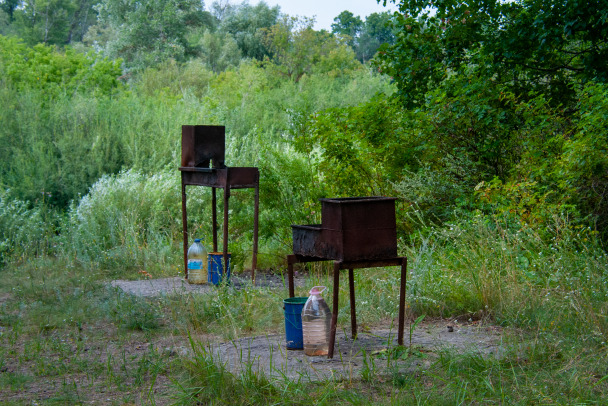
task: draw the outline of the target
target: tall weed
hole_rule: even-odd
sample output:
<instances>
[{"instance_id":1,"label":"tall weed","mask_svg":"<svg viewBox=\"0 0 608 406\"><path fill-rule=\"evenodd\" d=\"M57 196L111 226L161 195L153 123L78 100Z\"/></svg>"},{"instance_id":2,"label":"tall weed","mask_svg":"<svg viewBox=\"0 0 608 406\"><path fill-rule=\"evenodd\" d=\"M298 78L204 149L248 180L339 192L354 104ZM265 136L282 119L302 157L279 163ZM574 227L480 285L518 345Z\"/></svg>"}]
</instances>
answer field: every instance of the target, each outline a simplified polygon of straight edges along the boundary
<instances>
[{"instance_id":1,"label":"tall weed","mask_svg":"<svg viewBox=\"0 0 608 406\"><path fill-rule=\"evenodd\" d=\"M0 190L0 268L12 259L23 258L31 258L50 253L54 244L55 230L54 226L57 222L57 217L50 211L41 206L31 207L25 202L12 197L9 190Z\"/></svg>"},{"instance_id":2,"label":"tall weed","mask_svg":"<svg viewBox=\"0 0 608 406\"><path fill-rule=\"evenodd\" d=\"M407 250L411 259L410 276L408 282L409 302L416 313L442 316L489 317L501 323L540 331L544 334L564 336L576 341L604 345L608 339L607 330L608 269L606 265L606 254L591 231L578 226L570 226L561 219L556 218L552 239L544 239L533 229L494 217L478 215L436 230L425 236L421 236L417 245Z\"/></svg>"},{"instance_id":3,"label":"tall weed","mask_svg":"<svg viewBox=\"0 0 608 406\"><path fill-rule=\"evenodd\" d=\"M181 270L181 201L181 189L178 171L166 171L150 176L131 170L112 176L105 176L93 185L88 194L70 208L68 221L62 234L64 255L77 259L93 266L109 270L116 276L131 278L139 276L138 271L145 271L155 276L159 274L178 274ZM188 203L191 225L189 229L192 235L197 235L203 226L206 235L210 235L210 224L206 219L211 218L208 205L202 206L202 199L207 191L193 190L189 197Z\"/></svg>"}]
</instances>

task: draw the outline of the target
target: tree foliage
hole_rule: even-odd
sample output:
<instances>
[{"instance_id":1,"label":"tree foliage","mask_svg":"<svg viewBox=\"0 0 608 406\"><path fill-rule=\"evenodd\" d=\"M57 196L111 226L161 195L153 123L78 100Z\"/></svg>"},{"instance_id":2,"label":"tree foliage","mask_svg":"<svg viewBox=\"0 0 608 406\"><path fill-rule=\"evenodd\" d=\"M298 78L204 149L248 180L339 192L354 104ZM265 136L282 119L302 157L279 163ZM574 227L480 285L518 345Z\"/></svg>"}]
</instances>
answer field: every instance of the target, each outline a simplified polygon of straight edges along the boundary
<instances>
[{"instance_id":1,"label":"tree foliage","mask_svg":"<svg viewBox=\"0 0 608 406\"><path fill-rule=\"evenodd\" d=\"M218 73L223 71L230 67L238 66L242 58L241 51L235 40L231 35L220 32L213 32L206 30L199 42L200 48L200 59L210 67L214 72Z\"/></svg>"},{"instance_id":2,"label":"tree foliage","mask_svg":"<svg viewBox=\"0 0 608 406\"><path fill-rule=\"evenodd\" d=\"M607 130L608 114L608 87L604 84L589 83L583 90L577 106L576 117L576 126L571 136L566 139L563 145L563 152L556 166L557 177L564 188L570 195L573 202L577 203L584 213L589 214L598 229L608 235L608 134Z\"/></svg>"},{"instance_id":3,"label":"tree foliage","mask_svg":"<svg viewBox=\"0 0 608 406\"><path fill-rule=\"evenodd\" d=\"M403 116L397 105L383 97L377 97L365 104L344 108L328 109L311 117L310 132L302 134L294 141L298 151L309 154L316 159L330 189L343 196L374 195L392 194L390 181L398 180L406 167L417 164L412 155L412 141L403 125Z\"/></svg>"},{"instance_id":4,"label":"tree foliage","mask_svg":"<svg viewBox=\"0 0 608 406\"><path fill-rule=\"evenodd\" d=\"M5 106L0 113L0 121L4 124L0 136L0 184L4 187L11 187L16 196L27 201L44 201L52 205L62 206L79 193L84 193L88 184L106 171L114 171L122 165L117 143L112 142L111 137L92 137L94 121L90 121L89 110L98 107L98 103L90 103L79 110L75 105L73 110L62 111L62 107L73 102L77 105L81 97L110 97L120 91L122 87L117 77L121 74L120 61L111 61L92 54L80 54L69 48L62 52L57 52L54 47L40 44L30 48L16 39L0 36L0 99ZM68 128L75 130L78 136L71 137Z\"/></svg>"},{"instance_id":5,"label":"tree foliage","mask_svg":"<svg viewBox=\"0 0 608 406\"><path fill-rule=\"evenodd\" d=\"M392 18L391 13L387 12L370 14L364 21L358 16L354 16L352 12L345 10L336 17L333 24L331 25L332 33L344 38L349 46L351 46L356 53L358 59L362 62L369 61L375 54L382 44L394 44L394 34L390 24Z\"/></svg>"},{"instance_id":6,"label":"tree foliage","mask_svg":"<svg viewBox=\"0 0 608 406\"><path fill-rule=\"evenodd\" d=\"M0 8L8 14L11 25L7 32L18 36L31 45L39 43L63 45L82 41L89 27L97 21L97 14L94 7L99 0L6 0L0 4Z\"/></svg>"},{"instance_id":7,"label":"tree foliage","mask_svg":"<svg viewBox=\"0 0 608 406\"><path fill-rule=\"evenodd\" d=\"M363 27L363 22L359 16L355 16L352 12L346 10L341 12L338 16L334 18L334 23L331 23L332 33L347 37L347 42L351 47L355 48L356 44L355 42L359 35Z\"/></svg>"},{"instance_id":8,"label":"tree foliage","mask_svg":"<svg viewBox=\"0 0 608 406\"><path fill-rule=\"evenodd\" d=\"M121 85L118 79L122 72L120 65L120 60L110 60L99 56L92 52L85 54L79 53L70 48L66 48L65 52L57 52L54 47L40 44L30 48L16 38L0 36L0 75L5 84L20 91L31 89L37 89L43 91L46 97L51 98L60 94L72 95L78 93L110 94Z\"/></svg>"},{"instance_id":9,"label":"tree foliage","mask_svg":"<svg viewBox=\"0 0 608 406\"><path fill-rule=\"evenodd\" d=\"M494 80L505 85L516 94L522 95L532 90L545 94L552 100L570 104L575 100L573 84L579 86L591 80L604 82L608 79L606 66L608 30L608 5L602 1L521 0L512 2L504 2L497 0L447 0L437 1L405 0L397 3L400 11L394 23L395 27L401 27L395 45L385 47L378 60L380 68L395 79L403 99L408 107L422 105L426 92L452 75L460 74L464 70L473 71L475 76Z\"/></svg>"},{"instance_id":10,"label":"tree foliage","mask_svg":"<svg viewBox=\"0 0 608 406\"><path fill-rule=\"evenodd\" d=\"M250 5L246 2L236 6L232 6L228 5L221 13L222 18L219 25L219 31L232 35L236 42L243 56L256 59L261 60L270 55L270 51L267 46L264 40L264 32L279 21L280 9L278 6L270 7L263 1L254 6Z\"/></svg>"},{"instance_id":11,"label":"tree foliage","mask_svg":"<svg viewBox=\"0 0 608 406\"><path fill-rule=\"evenodd\" d=\"M14 21L14 13L16 9L19 5L20 4L20 0L3 0L0 4L0 10L4 11L8 16L9 17L9 21Z\"/></svg>"},{"instance_id":12,"label":"tree foliage","mask_svg":"<svg viewBox=\"0 0 608 406\"><path fill-rule=\"evenodd\" d=\"M281 75L297 82L305 75L314 72L321 73L332 72L336 74L347 72L357 67L353 52L337 38L326 32L319 32L312 29L313 20L285 17L283 20L266 31L265 43L272 54L272 61Z\"/></svg>"},{"instance_id":13,"label":"tree foliage","mask_svg":"<svg viewBox=\"0 0 608 406\"><path fill-rule=\"evenodd\" d=\"M104 46L105 51L111 58L122 58L129 68L139 69L157 64L169 59L184 60L189 51L186 37L189 28L201 26L205 20L203 2L196 0L150 0L143 2L132 0L102 0L96 8L99 14L99 24L108 28L110 32L109 40Z\"/></svg>"},{"instance_id":14,"label":"tree foliage","mask_svg":"<svg viewBox=\"0 0 608 406\"><path fill-rule=\"evenodd\" d=\"M360 34L356 51L358 59L363 62L367 62L373 58L380 47L384 44L390 45L394 43L395 39L394 29L391 26L392 14L388 12L384 12L382 13L371 13L366 19L362 30Z\"/></svg>"}]
</instances>

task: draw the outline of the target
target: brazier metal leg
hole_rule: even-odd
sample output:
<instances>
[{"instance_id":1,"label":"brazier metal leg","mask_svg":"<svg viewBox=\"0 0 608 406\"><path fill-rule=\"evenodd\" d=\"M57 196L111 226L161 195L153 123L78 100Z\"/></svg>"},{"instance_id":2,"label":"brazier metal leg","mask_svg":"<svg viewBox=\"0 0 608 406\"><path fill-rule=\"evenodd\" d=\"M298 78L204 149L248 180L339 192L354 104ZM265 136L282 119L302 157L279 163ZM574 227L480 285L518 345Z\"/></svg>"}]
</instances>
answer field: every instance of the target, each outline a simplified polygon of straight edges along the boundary
<instances>
[{"instance_id":1,"label":"brazier metal leg","mask_svg":"<svg viewBox=\"0 0 608 406\"><path fill-rule=\"evenodd\" d=\"M253 250L252 267L251 274L252 280L252 284L255 285L255 271L257 267L258 241L259 204L259 172L256 177L255 190L254 213L254 235Z\"/></svg>"},{"instance_id":2,"label":"brazier metal leg","mask_svg":"<svg viewBox=\"0 0 608 406\"><path fill-rule=\"evenodd\" d=\"M212 186L212 223L213 245L213 252L217 252L218 248L217 229L217 207L216 188Z\"/></svg>"},{"instance_id":3,"label":"brazier metal leg","mask_svg":"<svg viewBox=\"0 0 608 406\"><path fill-rule=\"evenodd\" d=\"M333 298L333 306L329 341L328 358L333 358L336 334L337 321L338 311L339 289L339 284L340 262L334 262L334 275Z\"/></svg>"},{"instance_id":4,"label":"brazier metal leg","mask_svg":"<svg viewBox=\"0 0 608 406\"><path fill-rule=\"evenodd\" d=\"M401 273L400 295L399 306L399 314L398 337L398 344L403 345L404 326L405 318L405 299L406 291L407 269L407 257L402 258Z\"/></svg>"},{"instance_id":5,"label":"brazier metal leg","mask_svg":"<svg viewBox=\"0 0 608 406\"><path fill-rule=\"evenodd\" d=\"M185 279L188 279L187 256L188 244L187 215L186 194L186 186L183 180L183 173L182 175L182 212L183 234L183 249L184 271Z\"/></svg>"},{"instance_id":6,"label":"brazier metal leg","mask_svg":"<svg viewBox=\"0 0 608 406\"><path fill-rule=\"evenodd\" d=\"M350 294L351 316L351 322L352 338L356 340L357 334L357 328L356 315L355 300L354 277L354 270L349 268L349 286Z\"/></svg>"},{"instance_id":7,"label":"brazier metal leg","mask_svg":"<svg viewBox=\"0 0 608 406\"><path fill-rule=\"evenodd\" d=\"M227 184L224 188L224 213L223 236L223 245L224 277L227 277L228 273L228 221L229 205L230 189Z\"/></svg>"},{"instance_id":8,"label":"brazier metal leg","mask_svg":"<svg viewBox=\"0 0 608 406\"><path fill-rule=\"evenodd\" d=\"M288 277L289 297L291 298L295 296L294 287L294 276L293 265L295 261L295 257L292 255L288 255Z\"/></svg>"}]
</instances>

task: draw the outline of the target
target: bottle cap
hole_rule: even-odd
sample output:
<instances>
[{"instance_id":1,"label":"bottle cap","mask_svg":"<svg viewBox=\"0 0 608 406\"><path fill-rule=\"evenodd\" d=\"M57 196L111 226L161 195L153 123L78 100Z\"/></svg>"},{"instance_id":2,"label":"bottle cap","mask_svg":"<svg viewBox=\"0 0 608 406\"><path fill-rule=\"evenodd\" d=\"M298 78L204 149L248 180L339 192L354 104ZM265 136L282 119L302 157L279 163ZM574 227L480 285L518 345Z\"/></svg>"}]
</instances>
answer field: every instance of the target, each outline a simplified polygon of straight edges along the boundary
<instances>
[{"instance_id":1,"label":"bottle cap","mask_svg":"<svg viewBox=\"0 0 608 406\"><path fill-rule=\"evenodd\" d=\"M322 293L327 288L324 286L316 286L312 288L311 289L309 292L311 295L317 295Z\"/></svg>"},{"instance_id":2,"label":"bottle cap","mask_svg":"<svg viewBox=\"0 0 608 406\"><path fill-rule=\"evenodd\" d=\"M201 241L201 239L195 239L194 242L197 243Z\"/></svg>"}]
</instances>

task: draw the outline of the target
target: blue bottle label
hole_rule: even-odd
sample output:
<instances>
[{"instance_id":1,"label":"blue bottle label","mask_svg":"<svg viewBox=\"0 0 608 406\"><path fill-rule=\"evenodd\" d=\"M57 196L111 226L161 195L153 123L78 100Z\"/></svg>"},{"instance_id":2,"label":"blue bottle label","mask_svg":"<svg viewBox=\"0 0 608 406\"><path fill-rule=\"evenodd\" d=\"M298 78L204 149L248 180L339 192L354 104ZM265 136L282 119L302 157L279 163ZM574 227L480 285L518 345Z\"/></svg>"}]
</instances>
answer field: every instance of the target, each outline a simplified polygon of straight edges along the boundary
<instances>
[{"instance_id":1,"label":"blue bottle label","mask_svg":"<svg viewBox=\"0 0 608 406\"><path fill-rule=\"evenodd\" d=\"M203 260L199 259L189 259L188 262L188 269L191 270L201 270L202 268Z\"/></svg>"}]
</instances>

